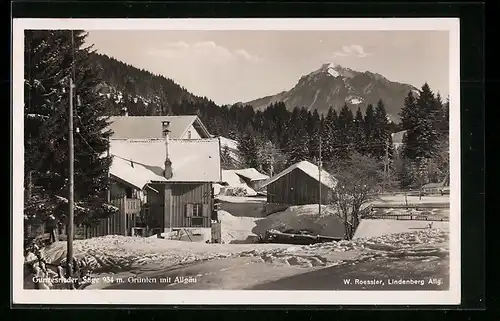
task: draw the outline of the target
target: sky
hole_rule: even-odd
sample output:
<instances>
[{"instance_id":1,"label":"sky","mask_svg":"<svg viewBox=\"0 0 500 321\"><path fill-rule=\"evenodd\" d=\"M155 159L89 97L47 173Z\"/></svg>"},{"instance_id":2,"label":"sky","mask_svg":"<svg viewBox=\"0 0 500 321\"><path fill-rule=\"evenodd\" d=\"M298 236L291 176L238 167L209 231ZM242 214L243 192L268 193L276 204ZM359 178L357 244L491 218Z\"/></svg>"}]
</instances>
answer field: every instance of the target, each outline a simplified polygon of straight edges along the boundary
<instances>
[{"instance_id":1,"label":"sky","mask_svg":"<svg viewBox=\"0 0 500 321\"><path fill-rule=\"evenodd\" d=\"M88 44L92 44L97 51L139 68L170 78L195 95L204 96L221 105L249 101L293 88L302 76L320 68L323 63L331 62L359 71L369 71L381 74L390 80L410 84L420 88L426 81L434 92L439 92L445 98L449 92L449 31L226 31L209 31L91 30L86 40Z\"/></svg>"}]
</instances>

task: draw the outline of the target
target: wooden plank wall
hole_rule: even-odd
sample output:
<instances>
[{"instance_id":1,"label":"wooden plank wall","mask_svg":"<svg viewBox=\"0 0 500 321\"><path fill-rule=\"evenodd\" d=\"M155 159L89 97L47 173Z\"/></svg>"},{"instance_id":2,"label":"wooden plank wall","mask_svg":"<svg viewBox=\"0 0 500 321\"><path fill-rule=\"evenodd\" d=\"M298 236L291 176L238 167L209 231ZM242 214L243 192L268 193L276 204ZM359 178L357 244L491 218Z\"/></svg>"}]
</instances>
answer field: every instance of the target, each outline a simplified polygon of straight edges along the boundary
<instances>
[{"instance_id":1,"label":"wooden plank wall","mask_svg":"<svg viewBox=\"0 0 500 321\"><path fill-rule=\"evenodd\" d=\"M313 204L318 203L319 195L319 182L315 180L300 170L296 169L267 186L267 199L268 203L288 204L295 205ZM330 192L328 188L322 185L322 203L327 204L330 197Z\"/></svg>"},{"instance_id":2,"label":"wooden plank wall","mask_svg":"<svg viewBox=\"0 0 500 321\"><path fill-rule=\"evenodd\" d=\"M192 227L191 220L185 216L185 208L186 204L202 203L203 223L202 227L211 227L211 212L213 207L212 188L212 184L208 183L194 183L192 184L175 184L171 185L172 202L170 207L172 211L173 227Z\"/></svg>"},{"instance_id":3,"label":"wooden plank wall","mask_svg":"<svg viewBox=\"0 0 500 321\"><path fill-rule=\"evenodd\" d=\"M108 218L102 219L94 225L90 226L84 226L82 233L85 238L95 237L109 235L131 235L131 229L134 225L136 216L140 214L141 208L140 200L136 199L128 199L124 197L110 201L112 205L118 207L119 211L109 216Z\"/></svg>"}]
</instances>

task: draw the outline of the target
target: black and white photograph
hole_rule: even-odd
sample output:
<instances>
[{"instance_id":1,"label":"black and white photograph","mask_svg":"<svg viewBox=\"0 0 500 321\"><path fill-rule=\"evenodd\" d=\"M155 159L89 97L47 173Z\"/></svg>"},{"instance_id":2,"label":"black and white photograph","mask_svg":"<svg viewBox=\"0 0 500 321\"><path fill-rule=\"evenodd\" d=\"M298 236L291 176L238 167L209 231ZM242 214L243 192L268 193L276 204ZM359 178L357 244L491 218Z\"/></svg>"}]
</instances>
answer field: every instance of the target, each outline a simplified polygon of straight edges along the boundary
<instances>
[{"instance_id":1,"label":"black and white photograph","mask_svg":"<svg viewBox=\"0 0 500 321\"><path fill-rule=\"evenodd\" d=\"M406 19L13 19L13 146L14 150L13 211L13 303L88 304L456 304L460 303L460 89L458 19Z\"/></svg>"}]
</instances>

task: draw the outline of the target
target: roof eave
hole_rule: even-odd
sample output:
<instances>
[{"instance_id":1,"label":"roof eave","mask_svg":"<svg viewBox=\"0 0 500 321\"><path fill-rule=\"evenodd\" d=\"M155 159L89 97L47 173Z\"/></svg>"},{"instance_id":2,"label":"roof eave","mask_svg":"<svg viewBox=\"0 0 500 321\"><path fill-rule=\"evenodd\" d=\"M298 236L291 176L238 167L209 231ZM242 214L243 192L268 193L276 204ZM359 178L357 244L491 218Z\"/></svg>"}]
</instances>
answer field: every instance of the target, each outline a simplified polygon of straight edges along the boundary
<instances>
[{"instance_id":1,"label":"roof eave","mask_svg":"<svg viewBox=\"0 0 500 321\"><path fill-rule=\"evenodd\" d=\"M114 174L110 173L110 177L118 182L129 186L139 190L143 190L147 183L143 186L141 187L137 185L127 181L119 177Z\"/></svg>"},{"instance_id":2,"label":"roof eave","mask_svg":"<svg viewBox=\"0 0 500 321\"><path fill-rule=\"evenodd\" d=\"M209 138L213 138L206 127L198 116L196 116L195 121L194 119L193 123L197 123L202 130L208 139Z\"/></svg>"}]
</instances>

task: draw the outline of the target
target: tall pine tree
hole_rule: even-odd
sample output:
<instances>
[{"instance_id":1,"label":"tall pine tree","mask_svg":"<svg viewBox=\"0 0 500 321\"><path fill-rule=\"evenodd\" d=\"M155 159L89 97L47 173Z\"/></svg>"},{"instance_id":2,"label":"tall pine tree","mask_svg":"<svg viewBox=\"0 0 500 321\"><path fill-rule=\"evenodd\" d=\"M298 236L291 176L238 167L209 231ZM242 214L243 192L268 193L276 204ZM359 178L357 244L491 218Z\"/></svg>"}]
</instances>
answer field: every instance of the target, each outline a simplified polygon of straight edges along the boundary
<instances>
[{"instance_id":1,"label":"tall pine tree","mask_svg":"<svg viewBox=\"0 0 500 321\"><path fill-rule=\"evenodd\" d=\"M259 160L258 147L255 135L256 135L254 131L250 125L248 125L238 141L238 151L242 160L247 167L255 168L259 168Z\"/></svg>"},{"instance_id":2,"label":"tall pine tree","mask_svg":"<svg viewBox=\"0 0 500 321\"><path fill-rule=\"evenodd\" d=\"M439 129L438 131L439 109L438 104L434 95L428 84L426 82L422 87L418 98L414 99L411 92L405 100L404 107L400 113L403 127L406 131L403 143L403 148L402 152L404 156L412 160L419 159L427 159L432 157L436 154L439 142Z\"/></svg>"},{"instance_id":3,"label":"tall pine tree","mask_svg":"<svg viewBox=\"0 0 500 321\"><path fill-rule=\"evenodd\" d=\"M364 128L364 120L363 115L359 106L358 107L354 121L354 125L353 140L355 150L359 153L363 155L366 154L366 147L364 146L366 143Z\"/></svg>"},{"instance_id":4,"label":"tall pine tree","mask_svg":"<svg viewBox=\"0 0 500 321\"><path fill-rule=\"evenodd\" d=\"M309 158L312 160L319 159L319 145L321 138L321 120L318 112L315 109L310 118L309 123L310 121L309 127L310 125L309 134Z\"/></svg>"},{"instance_id":5,"label":"tall pine tree","mask_svg":"<svg viewBox=\"0 0 500 321\"><path fill-rule=\"evenodd\" d=\"M335 158L336 152L335 147L338 143L337 125L338 117L337 113L331 106L328 111L327 115L324 119L323 123L322 138L322 158L324 162L331 162Z\"/></svg>"},{"instance_id":6,"label":"tall pine tree","mask_svg":"<svg viewBox=\"0 0 500 321\"><path fill-rule=\"evenodd\" d=\"M342 159L347 159L354 150L354 145L353 147L354 139L354 118L352 112L345 103L339 114L337 121L337 133L338 137L337 142L337 146L334 146L335 152L336 157Z\"/></svg>"},{"instance_id":7,"label":"tall pine tree","mask_svg":"<svg viewBox=\"0 0 500 321\"><path fill-rule=\"evenodd\" d=\"M47 197L68 197L68 180L69 174L68 141L69 80L72 76L75 85L74 92L74 187L75 201L83 207L90 209L89 213L97 215L106 214L105 193L108 187L108 172L112 158L105 156L109 145L108 139L110 134L107 130L109 110L106 97L98 95L95 89L101 82L89 58L91 48L83 48L86 32L63 30L29 30L25 34L25 170L32 173L32 183L40 188ZM84 217L76 216L75 222L85 222L92 219L91 214ZM64 206L59 214L65 215Z\"/></svg>"},{"instance_id":8,"label":"tall pine tree","mask_svg":"<svg viewBox=\"0 0 500 321\"><path fill-rule=\"evenodd\" d=\"M364 123L364 133L368 143L371 140L373 129L375 125L375 111L372 104L368 104L365 112Z\"/></svg>"},{"instance_id":9,"label":"tall pine tree","mask_svg":"<svg viewBox=\"0 0 500 321\"><path fill-rule=\"evenodd\" d=\"M386 149L392 147L390 143L389 122L388 118L383 101L379 100L376 107L375 111L374 124L369 142L368 143L371 156L381 160L385 157L386 153Z\"/></svg>"}]
</instances>

